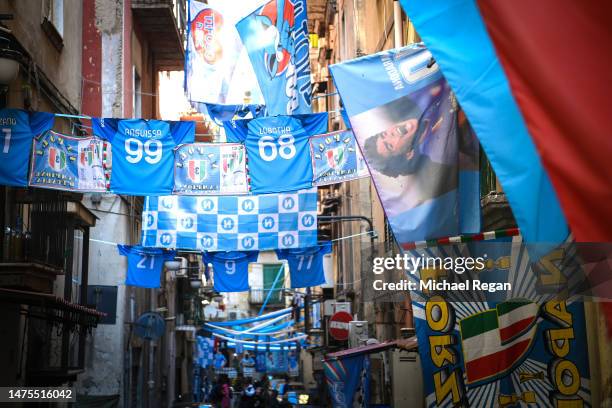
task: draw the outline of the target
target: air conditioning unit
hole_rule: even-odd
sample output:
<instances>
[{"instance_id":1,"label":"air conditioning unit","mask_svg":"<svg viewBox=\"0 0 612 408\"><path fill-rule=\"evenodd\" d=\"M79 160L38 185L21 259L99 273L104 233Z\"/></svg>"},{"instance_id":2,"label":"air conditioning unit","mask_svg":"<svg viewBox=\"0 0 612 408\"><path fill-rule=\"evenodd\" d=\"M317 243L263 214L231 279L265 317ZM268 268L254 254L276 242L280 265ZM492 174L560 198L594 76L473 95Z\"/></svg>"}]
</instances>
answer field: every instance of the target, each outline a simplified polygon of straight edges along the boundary
<instances>
[{"instance_id":1,"label":"air conditioning unit","mask_svg":"<svg viewBox=\"0 0 612 408\"><path fill-rule=\"evenodd\" d=\"M369 337L368 334L368 321L349 321L349 347L351 348L360 346L365 345Z\"/></svg>"},{"instance_id":2,"label":"air conditioning unit","mask_svg":"<svg viewBox=\"0 0 612 408\"><path fill-rule=\"evenodd\" d=\"M392 382L392 392L393 406L402 407L406 406L413 407L425 407L425 399L423 393L423 380L419 355L417 351L409 351L398 349L390 350L390 371Z\"/></svg>"}]
</instances>

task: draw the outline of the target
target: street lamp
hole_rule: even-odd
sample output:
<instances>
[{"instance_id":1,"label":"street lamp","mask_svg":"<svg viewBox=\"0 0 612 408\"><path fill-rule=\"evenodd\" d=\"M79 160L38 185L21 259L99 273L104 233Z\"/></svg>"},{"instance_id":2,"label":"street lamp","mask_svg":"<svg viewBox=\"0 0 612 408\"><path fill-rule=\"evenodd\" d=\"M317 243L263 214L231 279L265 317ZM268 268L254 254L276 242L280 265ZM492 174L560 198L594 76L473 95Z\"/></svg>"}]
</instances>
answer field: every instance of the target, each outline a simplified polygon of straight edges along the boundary
<instances>
[{"instance_id":1,"label":"street lamp","mask_svg":"<svg viewBox=\"0 0 612 408\"><path fill-rule=\"evenodd\" d=\"M5 93L8 89L8 85L18 76L20 61L22 58L22 54L16 50L10 37L10 30L0 26L0 92Z\"/></svg>"}]
</instances>

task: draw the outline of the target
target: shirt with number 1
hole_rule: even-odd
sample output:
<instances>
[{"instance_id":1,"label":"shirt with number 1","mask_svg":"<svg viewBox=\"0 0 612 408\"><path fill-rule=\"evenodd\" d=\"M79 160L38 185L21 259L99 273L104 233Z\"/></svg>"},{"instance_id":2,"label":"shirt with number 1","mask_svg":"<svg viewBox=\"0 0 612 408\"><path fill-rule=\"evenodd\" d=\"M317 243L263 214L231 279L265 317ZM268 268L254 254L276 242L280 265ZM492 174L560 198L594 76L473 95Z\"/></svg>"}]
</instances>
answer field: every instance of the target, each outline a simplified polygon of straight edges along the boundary
<instances>
[{"instance_id":1,"label":"shirt with number 1","mask_svg":"<svg viewBox=\"0 0 612 408\"><path fill-rule=\"evenodd\" d=\"M112 164L110 189L113 193L135 195L163 195L172 193L173 178L174 148L183 143L193 143L195 135L195 122L184 121L178 122L137 119L102 119L94 118L92 121L94 134L109 141L112 146Z\"/></svg>"},{"instance_id":2,"label":"shirt with number 1","mask_svg":"<svg viewBox=\"0 0 612 408\"><path fill-rule=\"evenodd\" d=\"M229 142L241 142L245 144L247 153L252 192L258 194L293 191L312 187L313 173L311 155L308 143L310 136L326 133L328 128L328 113L323 113L286 116L279 116L240 120L224 122L225 131Z\"/></svg>"}]
</instances>

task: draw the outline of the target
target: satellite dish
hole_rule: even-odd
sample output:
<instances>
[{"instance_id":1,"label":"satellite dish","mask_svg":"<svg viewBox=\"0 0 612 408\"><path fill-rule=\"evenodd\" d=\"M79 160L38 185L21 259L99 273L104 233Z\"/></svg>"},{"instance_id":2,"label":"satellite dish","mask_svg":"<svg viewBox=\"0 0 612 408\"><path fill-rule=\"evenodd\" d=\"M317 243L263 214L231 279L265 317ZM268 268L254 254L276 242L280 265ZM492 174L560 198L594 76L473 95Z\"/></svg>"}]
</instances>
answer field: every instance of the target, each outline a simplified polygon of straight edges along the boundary
<instances>
[{"instance_id":1,"label":"satellite dish","mask_svg":"<svg viewBox=\"0 0 612 408\"><path fill-rule=\"evenodd\" d=\"M163 317L158 313L148 312L141 315L136 321L134 325L135 326L134 331L135 335L144 339L149 340L157 340L164 334L165 330L165 322Z\"/></svg>"}]
</instances>

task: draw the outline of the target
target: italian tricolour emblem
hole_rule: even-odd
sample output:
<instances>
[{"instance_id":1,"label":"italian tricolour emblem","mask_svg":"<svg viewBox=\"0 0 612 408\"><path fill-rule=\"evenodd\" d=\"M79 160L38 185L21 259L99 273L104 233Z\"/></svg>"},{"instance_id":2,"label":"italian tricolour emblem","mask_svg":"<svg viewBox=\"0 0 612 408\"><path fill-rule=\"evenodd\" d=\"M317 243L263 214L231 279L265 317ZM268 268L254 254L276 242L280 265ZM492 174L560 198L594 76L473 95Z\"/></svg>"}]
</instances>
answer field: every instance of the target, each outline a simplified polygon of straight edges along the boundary
<instances>
[{"instance_id":1,"label":"italian tricolour emblem","mask_svg":"<svg viewBox=\"0 0 612 408\"><path fill-rule=\"evenodd\" d=\"M54 171L59 171L63 170L66 166L66 153L62 150L54 147L50 147L48 154L48 163L51 169L56 170Z\"/></svg>"},{"instance_id":2,"label":"italian tricolour emblem","mask_svg":"<svg viewBox=\"0 0 612 408\"><path fill-rule=\"evenodd\" d=\"M208 160L188 160L188 176L191 181L195 183L199 183L203 181L207 178L207 174Z\"/></svg>"},{"instance_id":3,"label":"italian tricolour emblem","mask_svg":"<svg viewBox=\"0 0 612 408\"><path fill-rule=\"evenodd\" d=\"M538 305L531 301L519 299L499 303L495 309L490 309L463 319L459 323L461 332L462 346L467 384L473 384L492 381L505 374L522 362L530 349L537 329L536 323L538 312Z\"/></svg>"},{"instance_id":4,"label":"italian tricolour emblem","mask_svg":"<svg viewBox=\"0 0 612 408\"><path fill-rule=\"evenodd\" d=\"M342 167L346 163L345 146L341 145L327 150L326 155L328 164L331 169L337 169Z\"/></svg>"}]
</instances>

